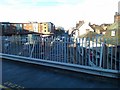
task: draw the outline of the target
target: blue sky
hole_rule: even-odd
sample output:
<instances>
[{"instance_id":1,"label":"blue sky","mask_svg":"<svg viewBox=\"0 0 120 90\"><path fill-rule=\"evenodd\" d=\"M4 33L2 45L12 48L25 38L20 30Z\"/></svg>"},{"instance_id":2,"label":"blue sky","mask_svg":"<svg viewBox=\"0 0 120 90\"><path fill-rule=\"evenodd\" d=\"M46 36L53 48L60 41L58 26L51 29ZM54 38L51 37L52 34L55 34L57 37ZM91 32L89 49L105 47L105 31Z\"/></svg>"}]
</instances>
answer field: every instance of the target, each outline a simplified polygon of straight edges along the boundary
<instances>
[{"instance_id":1,"label":"blue sky","mask_svg":"<svg viewBox=\"0 0 120 90\"><path fill-rule=\"evenodd\" d=\"M0 15L0 19L1 21L18 22L22 22L35 21L39 22L48 21L52 22L57 26L62 26L66 28L64 29L67 29L71 27L74 27L77 21L82 20L89 22L98 24L107 23L113 23L114 19L114 15L117 10L118 12L118 1L120 0L0 0L0 11L1 11Z\"/></svg>"},{"instance_id":2,"label":"blue sky","mask_svg":"<svg viewBox=\"0 0 120 90\"><path fill-rule=\"evenodd\" d=\"M54 6L66 4L69 5L73 5L84 2L86 0L0 0L1 3L0 4L3 5L14 6L18 5L18 6L22 5L26 6L24 5L29 6L40 6L38 7L45 6Z\"/></svg>"}]
</instances>

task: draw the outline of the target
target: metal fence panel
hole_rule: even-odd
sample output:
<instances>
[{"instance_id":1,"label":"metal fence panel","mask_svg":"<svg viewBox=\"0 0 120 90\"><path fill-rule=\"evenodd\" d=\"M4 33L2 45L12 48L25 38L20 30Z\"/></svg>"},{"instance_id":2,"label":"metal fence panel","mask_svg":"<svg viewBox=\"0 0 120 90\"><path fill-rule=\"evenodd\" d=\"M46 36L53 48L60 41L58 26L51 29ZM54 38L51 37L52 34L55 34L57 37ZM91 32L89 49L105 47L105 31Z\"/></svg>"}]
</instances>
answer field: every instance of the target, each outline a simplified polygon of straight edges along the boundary
<instances>
[{"instance_id":1,"label":"metal fence panel","mask_svg":"<svg viewBox=\"0 0 120 90\"><path fill-rule=\"evenodd\" d=\"M3 36L2 39L2 53L8 54L21 56L40 59L47 60L49 60L57 62L67 63L80 65L92 67L97 68L107 69L114 70L119 70L120 68L120 46L117 46L117 41L114 46L113 44L112 46L111 41L113 39L104 39L104 40L101 38L76 38L76 39L69 37L48 37L34 36L33 38L26 36L11 36L13 37L7 36Z\"/></svg>"}]
</instances>

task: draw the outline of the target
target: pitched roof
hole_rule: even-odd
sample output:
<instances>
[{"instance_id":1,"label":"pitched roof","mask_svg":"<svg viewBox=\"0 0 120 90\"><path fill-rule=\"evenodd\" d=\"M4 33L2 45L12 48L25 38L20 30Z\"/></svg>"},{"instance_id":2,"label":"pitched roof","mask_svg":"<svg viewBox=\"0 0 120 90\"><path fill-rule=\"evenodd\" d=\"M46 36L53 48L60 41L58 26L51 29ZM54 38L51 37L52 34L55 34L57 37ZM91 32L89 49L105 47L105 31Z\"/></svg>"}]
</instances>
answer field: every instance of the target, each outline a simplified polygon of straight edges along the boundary
<instances>
[{"instance_id":1,"label":"pitched roof","mask_svg":"<svg viewBox=\"0 0 120 90\"><path fill-rule=\"evenodd\" d=\"M88 32L78 37L83 38L89 38L96 37L98 34L96 32L88 31Z\"/></svg>"},{"instance_id":2,"label":"pitched roof","mask_svg":"<svg viewBox=\"0 0 120 90\"><path fill-rule=\"evenodd\" d=\"M100 30L104 30L101 26L97 25L96 24L94 28L93 24L92 27L94 30L99 29Z\"/></svg>"},{"instance_id":3,"label":"pitched roof","mask_svg":"<svg viewBox=\"0 0 120 90\"><path fill-rule=\"evenodd\" d=\"M116 22L114 23L108 27L108 30L118 29L118 26L120 29L120 22Z\"/></svg>"}]
</instances>

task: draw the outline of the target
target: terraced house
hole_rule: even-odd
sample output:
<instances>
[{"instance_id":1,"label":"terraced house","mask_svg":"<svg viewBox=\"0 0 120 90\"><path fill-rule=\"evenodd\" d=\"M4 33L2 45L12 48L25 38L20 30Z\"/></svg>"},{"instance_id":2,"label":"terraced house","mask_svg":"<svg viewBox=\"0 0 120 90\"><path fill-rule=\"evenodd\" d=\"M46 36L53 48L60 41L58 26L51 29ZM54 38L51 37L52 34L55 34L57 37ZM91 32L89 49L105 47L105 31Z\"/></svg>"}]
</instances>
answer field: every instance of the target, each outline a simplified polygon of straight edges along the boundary
<instances>
[{"instance_id":1,"label":"terraced house","mask_svg":"<svg viewBox=\"0 0 120 90\"><path fill-rule=\"evenodd\" d=\"M2 30L2 34L5 35L11 35L9 36L13 35L17 35L30 34L35 34L33 33L38 34L43 34L44 35L49 34L53 34L55 29L55 25L53 23L49 22L39 22L41 23L36 22L22 23L17 23L5 22L1 22L0 25L1 23Z\"/></svg>"}]
</instances>

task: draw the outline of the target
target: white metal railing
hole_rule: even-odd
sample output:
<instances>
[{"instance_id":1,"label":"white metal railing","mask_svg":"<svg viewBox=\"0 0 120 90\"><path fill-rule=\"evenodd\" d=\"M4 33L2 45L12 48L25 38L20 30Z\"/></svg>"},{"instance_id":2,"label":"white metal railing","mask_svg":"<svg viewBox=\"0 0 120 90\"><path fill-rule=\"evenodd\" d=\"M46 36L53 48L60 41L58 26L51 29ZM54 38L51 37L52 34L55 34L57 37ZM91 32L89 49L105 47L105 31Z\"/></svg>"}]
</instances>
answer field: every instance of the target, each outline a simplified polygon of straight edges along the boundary
<instances>
[{"instance_id":1,"label":"white metal railing","mask_svg":"<svg viewBox=\"0 0 120 90\"><path fill-rule=\"evenodd\" d=\"M30 58L41 59L45 60L58 62L71 64L78 65L86 66L91 67L104 69L111 70L116 70L116 71L120 70L119 63L120 65L120 46L117 46L116 43L114 45L109 42L114 39L103 40L100 38L79 38L75 39L70 37L43 37L45 38L38 36L31 37L25 36L12 36L14 37L8 36L3 36L2 39L2 53L5 54L20 56L26 57Z\"/></svg>"}]
</instances>

